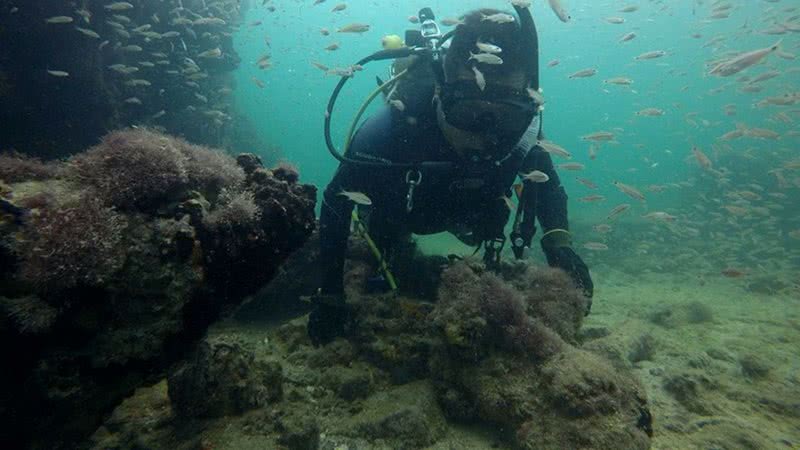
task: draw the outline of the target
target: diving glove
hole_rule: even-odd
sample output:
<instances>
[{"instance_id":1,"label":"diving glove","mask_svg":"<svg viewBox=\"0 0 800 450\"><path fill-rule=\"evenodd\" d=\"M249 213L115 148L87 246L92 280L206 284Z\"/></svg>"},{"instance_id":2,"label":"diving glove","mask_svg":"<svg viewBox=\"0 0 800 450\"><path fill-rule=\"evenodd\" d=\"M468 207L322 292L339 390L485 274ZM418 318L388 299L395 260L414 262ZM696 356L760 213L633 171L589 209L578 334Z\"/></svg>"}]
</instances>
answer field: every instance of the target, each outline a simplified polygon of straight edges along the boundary
<instances>
[{"instance_id":1,"label":"diving glove","mask_svg":"<svg viewBox=\"0 0 800 450\"><path fill-rule=\"evenodd\" d=\"M571 247L571 235L565 230L556 229L545 234L541 241L542 248L544 252L549 265L552 267L557 267L567 272L579 288L582 289L587 298L587 302L585 314L588 315L591 308L593 292L593 283L587 266Z\"/></svg>"},{"instance_id":2,"label":"diving glove","mask_svg":"<svg viewBox=\"0 0 800 450\"><path fill-rule=\"evenodd\" d=\"M343 294L326 294L318 293L310 298L315 308L310 312L307 328L308 335L313 345L316 347L330 343L337 337L344 336L348 329L352 318L352 314L345 302Z\"/></svg>"}]
</instances>

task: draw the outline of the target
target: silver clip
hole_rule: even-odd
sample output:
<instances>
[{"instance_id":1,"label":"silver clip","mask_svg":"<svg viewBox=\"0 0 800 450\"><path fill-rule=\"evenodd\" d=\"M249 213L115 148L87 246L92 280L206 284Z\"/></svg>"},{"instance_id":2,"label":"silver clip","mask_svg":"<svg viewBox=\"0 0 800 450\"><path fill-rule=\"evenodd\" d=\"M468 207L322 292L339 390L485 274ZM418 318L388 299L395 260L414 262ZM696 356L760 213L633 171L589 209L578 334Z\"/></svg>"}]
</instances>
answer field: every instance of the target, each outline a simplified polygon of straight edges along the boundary
<instances>
[{"instance_id":1,"label":"silver clip","mask_svg":"<svg viewBox=\"0 0 800 450\"><path fill-rule=\"evenodd\" d=\"M413 196L416 186L420 184L422 180L422 173L418 170L410 170L406 172L405 180L408 187L406 198L406 212L409 213L413 210Z\"/></svg>"}]
</instances>

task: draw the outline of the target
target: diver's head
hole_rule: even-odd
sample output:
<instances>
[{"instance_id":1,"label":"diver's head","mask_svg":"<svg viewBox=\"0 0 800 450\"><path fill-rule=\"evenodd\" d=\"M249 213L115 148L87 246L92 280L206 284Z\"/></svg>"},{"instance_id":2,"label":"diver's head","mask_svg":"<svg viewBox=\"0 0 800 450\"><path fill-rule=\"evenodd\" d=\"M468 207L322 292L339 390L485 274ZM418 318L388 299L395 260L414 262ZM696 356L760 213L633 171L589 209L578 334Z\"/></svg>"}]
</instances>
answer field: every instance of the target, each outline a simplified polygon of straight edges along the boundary
<instances>
[{"instance_id":1,"label":"diver's head","mask_svg":"<svg viewBox=\"0 0 800 450\"><path fill-rule=\"evenodd\" d=\"M538 56L531 53L530 30L523 30L517 17L511 22L499 23L486 18L503 12L492 9L481 9L469 13L463 17L463 23L456 29L444 59L444 82L437 86L436 104L438 124L447 140L463 156L476 156L487 159L495 159L508 153L519 140L537 113L538 107L526 89L531 87L538 88L538 80L534 80L538 65ZM477 43L488 44L502 49L495 55L502 59L502 64L478 63L472 55L482 53ZM487 47L496 52L497 48Z\"/></svg>"}]
</instances>

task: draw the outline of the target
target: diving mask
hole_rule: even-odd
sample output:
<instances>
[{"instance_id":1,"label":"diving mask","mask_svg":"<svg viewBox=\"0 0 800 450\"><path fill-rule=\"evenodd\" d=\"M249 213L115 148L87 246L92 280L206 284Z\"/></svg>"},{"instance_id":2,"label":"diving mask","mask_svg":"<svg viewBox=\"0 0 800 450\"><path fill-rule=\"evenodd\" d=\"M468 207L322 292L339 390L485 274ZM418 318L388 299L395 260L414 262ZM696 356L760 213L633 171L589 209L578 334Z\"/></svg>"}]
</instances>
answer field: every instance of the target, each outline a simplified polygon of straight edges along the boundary
<instances>
[{"instance_id":1,"label":"diving mask","mask_svg":"<svg viewBox=\"0 0 800 450\"><path fill-rule=\"evenodd\" d=\"M523 134L537 114L538 106L534 100L527 92L500 85L487 84L482 92L473 81L461 81L452 83L446 83L442 88L440 94L441 109L448 124L460 129L476 133L507 137L512 140L517 139Z\"/></svg>"}]
</instances>

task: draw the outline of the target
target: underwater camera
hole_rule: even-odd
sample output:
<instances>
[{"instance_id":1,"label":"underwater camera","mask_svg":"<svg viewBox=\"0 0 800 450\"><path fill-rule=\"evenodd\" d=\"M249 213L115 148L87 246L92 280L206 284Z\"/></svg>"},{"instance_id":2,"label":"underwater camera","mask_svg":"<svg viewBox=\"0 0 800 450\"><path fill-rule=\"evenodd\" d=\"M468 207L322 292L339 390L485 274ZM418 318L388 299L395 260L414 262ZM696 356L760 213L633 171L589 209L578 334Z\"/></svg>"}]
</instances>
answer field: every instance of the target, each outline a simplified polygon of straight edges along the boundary
<instances>
[{"instance_id":1,"label":"underwater camera","mask_svg":"<svg viewBox=\"0 0 800 450\"><path fill-rule=\"evenodd\" d=\"M404 58L411 56L417 57L412 65L396 74L373 90L361 106L349 127L342 152L336 149L331 136L331 120L336 102L341 91L350 77L342 77L335 87L330 97L325 114L324 131L326 145L331 155L342 163L373 167L418 169L424 167L441 165L450 163L425 161L399 163L358 160L348 156L348 150L357 126L367 108L375 98L402 78L417 64L430 64L439 85L444 83L443 55L446 49L444 44L454 36L457 27L443 35L431 8L425 7L419 11L420 26L419 30L408 30L405 34L405 46L384 49L363 58L353 65L363 66L374 61ZM539 88L538 58L538 40L535 26L530 11L526 8L514 5L524 33L531 37L522 44L528 47L526 54L531 54L530 63L530 72L533 89Z\"/></svg>"}]
</instances>

